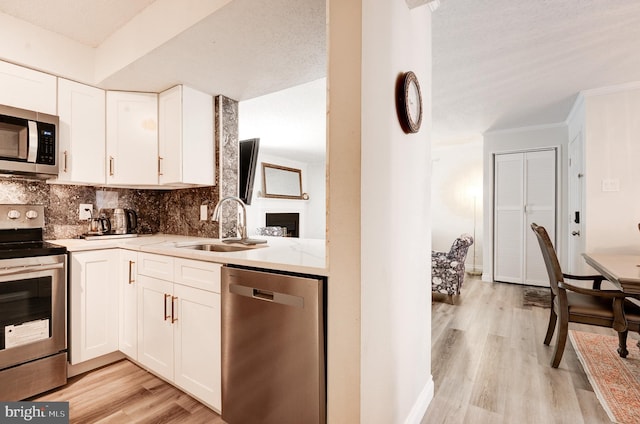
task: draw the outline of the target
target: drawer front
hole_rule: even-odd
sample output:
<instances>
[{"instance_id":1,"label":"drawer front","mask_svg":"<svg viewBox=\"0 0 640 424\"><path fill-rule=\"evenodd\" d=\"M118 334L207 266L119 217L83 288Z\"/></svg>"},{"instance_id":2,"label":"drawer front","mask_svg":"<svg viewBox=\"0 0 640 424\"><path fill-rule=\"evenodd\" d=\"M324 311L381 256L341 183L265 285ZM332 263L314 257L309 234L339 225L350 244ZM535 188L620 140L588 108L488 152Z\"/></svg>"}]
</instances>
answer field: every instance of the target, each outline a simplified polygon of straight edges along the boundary
<instances>
[{"instance_id":1,"label":"drawer front","mask_svg":"<svg viewBox=\"0 0 640 424\"><path fill-rule=\"evenodd\" d=\"M192 260L179 258L175 258L175 282L181 284L200 289L220 293L221 264L216 263Z\"/></svg>"},{"instance_id":2,"label":"drawer front","mask_svg":"<svg viewBox=\"0 0 640 424\"><path fill-rule=\"evenodd\" d=\"M168 281L173 281L174 277L174 257L147 253L139 253L138 260L138 274L152 277Z\"/></svg>"}]
</instances>

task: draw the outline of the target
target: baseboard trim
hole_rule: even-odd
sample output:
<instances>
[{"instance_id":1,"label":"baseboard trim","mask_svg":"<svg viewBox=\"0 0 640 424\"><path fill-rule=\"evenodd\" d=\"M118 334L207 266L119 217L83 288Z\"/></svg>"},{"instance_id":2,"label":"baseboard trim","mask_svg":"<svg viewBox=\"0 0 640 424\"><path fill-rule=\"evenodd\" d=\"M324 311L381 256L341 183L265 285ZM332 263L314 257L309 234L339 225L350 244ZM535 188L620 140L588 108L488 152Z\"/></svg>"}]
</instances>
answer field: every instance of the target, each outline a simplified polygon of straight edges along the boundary
<instances>
[{"instance_id":1,"label":"baseboard trim","mask_svg":"<svg viewBox=\"0 0 640 424\"><path fill-rule=\"evenodd\" d=\"M121 351L117 351L96 358L79 363L74 365L68 364L67 369L67 375L69 378L101 367L118 361L125 358L125 356Z\"/></svg>"},{"instance_id":2,"label":"baseboard trim","mask_svg":"<svg viewBox=\"0 0 640 424\"><path fill-rule=\"evenodd\" d=\"M433 379L431 375L429 375L429 381L425 385L413 406L409 414L405 420L405 424L420 424L422 421L429 405L434 396L434 384Z\"/></svg>"}]
</instances>

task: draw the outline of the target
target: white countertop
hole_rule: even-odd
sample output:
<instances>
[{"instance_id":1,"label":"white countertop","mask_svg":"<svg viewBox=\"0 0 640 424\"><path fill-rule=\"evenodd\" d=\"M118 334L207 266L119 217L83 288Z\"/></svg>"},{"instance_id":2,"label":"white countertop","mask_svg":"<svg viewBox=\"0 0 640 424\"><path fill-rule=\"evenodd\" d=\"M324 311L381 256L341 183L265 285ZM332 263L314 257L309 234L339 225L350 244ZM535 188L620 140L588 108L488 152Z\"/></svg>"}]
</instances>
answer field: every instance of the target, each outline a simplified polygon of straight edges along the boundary
<instances>
[{"instance_id":1,"label":"white countertop","mask_svg":"<svg viewBox=\"0 0 640 424\"><path fill-rule=\"evenodd\" d=\"M52 243L65 246L69 252L74 252L103 249L118 248L212 262L308 274L327 276L328 272L326 265L325 240L319 239L304 239L284 237L272 237L260 236L259 238L267 240L267 244L247 250L234 252L217 252L205 251L176 247L176 244L181 244L193 242L210 243L222 243L219 239L163 234L145 235L132 238L111 239L99 240L67 239L47 240Z\"/></svg>"}]
</instances>

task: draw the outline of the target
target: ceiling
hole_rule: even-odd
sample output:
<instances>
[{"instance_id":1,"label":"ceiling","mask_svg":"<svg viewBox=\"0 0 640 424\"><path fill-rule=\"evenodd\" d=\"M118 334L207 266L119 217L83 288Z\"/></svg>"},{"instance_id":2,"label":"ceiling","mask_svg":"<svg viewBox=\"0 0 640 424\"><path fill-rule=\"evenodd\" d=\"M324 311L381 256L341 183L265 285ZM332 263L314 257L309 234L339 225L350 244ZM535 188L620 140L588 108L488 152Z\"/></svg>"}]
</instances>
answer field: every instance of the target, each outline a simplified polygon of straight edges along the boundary
<instances>
[{"instance_id":1,"label":"ceiling","mask_svg":"<svg viewBox=\"0 0 640 424\"><path fill-rule=\"evenodd\" d=\"M214 95L221 94L237 100L245 100L324 77L326 73L325 0L306 0L302 1L278 0L261 1L247 0L183 0L179 3L169 0L0 0L0 12L64 36L83 45L99 49L110 42L121 41L117 34L129 23L140 26L141 30L119 45L124 57L141 44L154 44L145 39L157 35L144 19L133 20L146 13L147 20L154 19L153 24L172 29L182 23L191 6L202 13L194 22L167 40L159 40L149 52L134 57L123 67L96 81L83 81L107 89L147 91L160 91L181 83ZM166 15L167 11L180 14L173 23ZM156 14L157 10L165 10L165 15Z\"/></svg>"},{"instance_id":2,"label":"ceiling","mask_svg":"<svg viewBox=\"0 0 640 424\"><path fill-rule=\"evenodd\" d=\"M490 130L559 123L565 120L579 91L640 80L640 0L443 0L433 16L433 137L435 141L462 141Z\"/></svg>"},{"instance_id":3,"label":"ceiling","mask_svg":"<svg viewBox=\"0 0 640 424\"><path fill-rule=\"evenodd\" d=\"M564 122L579 91L640 80L640 0L440 0L440 5L433 15L433 79L432 83L433 139L437 142L463 141L491 130ZM102 88L148 91L160 91L180 82L213 94L221 94L239 100L246 100L319 79L326 75L326 37L325 0L289 1L219 0L220 8L97 83ZM136 16L157 5L168 4L163 0L0 0L0 12L55 32L90 47L98 48Z\"/></svg>"}]
</instances>

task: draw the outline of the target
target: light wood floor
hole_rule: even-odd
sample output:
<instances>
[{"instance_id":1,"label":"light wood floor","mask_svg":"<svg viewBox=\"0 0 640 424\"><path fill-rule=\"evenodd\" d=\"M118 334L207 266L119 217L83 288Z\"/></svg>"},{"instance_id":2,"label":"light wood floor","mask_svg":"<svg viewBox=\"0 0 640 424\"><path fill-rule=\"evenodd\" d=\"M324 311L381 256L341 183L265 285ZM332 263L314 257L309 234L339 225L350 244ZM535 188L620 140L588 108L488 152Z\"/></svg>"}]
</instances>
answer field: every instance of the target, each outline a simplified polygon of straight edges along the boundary
<instances>
[{"instance_id":1,"label":"light wood floor","mask_svg":"<svg viewBox=\"0 0 640 424\"><path fill-rule=\"evenodd\" d=\"M522 286L469 280L465 282L462 295L454 305L438 302L432 303L432 370L435 386L435 394L422 424L457 423L490 424L561 423L573 424L610 423L596 397L569 341L559 368L554 370L549 365L555 339L549 348L542 343L548 321L549 309L522 306ZM74 377L63 387L30 400L70 401L71 423L201 423L224 424L218 415L182 392L128 361L124 360L86 374ZM614 334L614 330L570 324L570 328L586 331ZM628 348L634 349L638 334L629 334Z\"/></svg>"},{"instance_id":2,"label":"light wood floor","mask_svg":"<svg viewBox=\"0 0 640 424\"><path fill-rule=\"evenodd\" d=\"M543 344L548 322L549 309L538 307L522 307L522 286L502 283L489 283L468 279L455 305L438 302L432 302L432 373L435 385L435 395L422 422L424 424L455 423L491 424L556 423L578 424L585 423L611 423L596 397L569 340L558 370L549 366L555 343L555 335L550 347ZM570 329L610 334L616 334L612 329L570 324ZM637 334L629 333L628 349L636 349Z\"/></svg>"},{"instance_id":3,"label":"light wood floor","mask_svg":"<svg viewBox=\"0 0 640 424\"><path fill-rule=\"evenodd\" d=\"M31 399L35 401L69 401L70 424L85 424L144 424L176 423L185 424L224 424L219 415L184 393L127 360L122 360L114 364L71 378L66 386Z\"/></svg>"}]
</instances>

